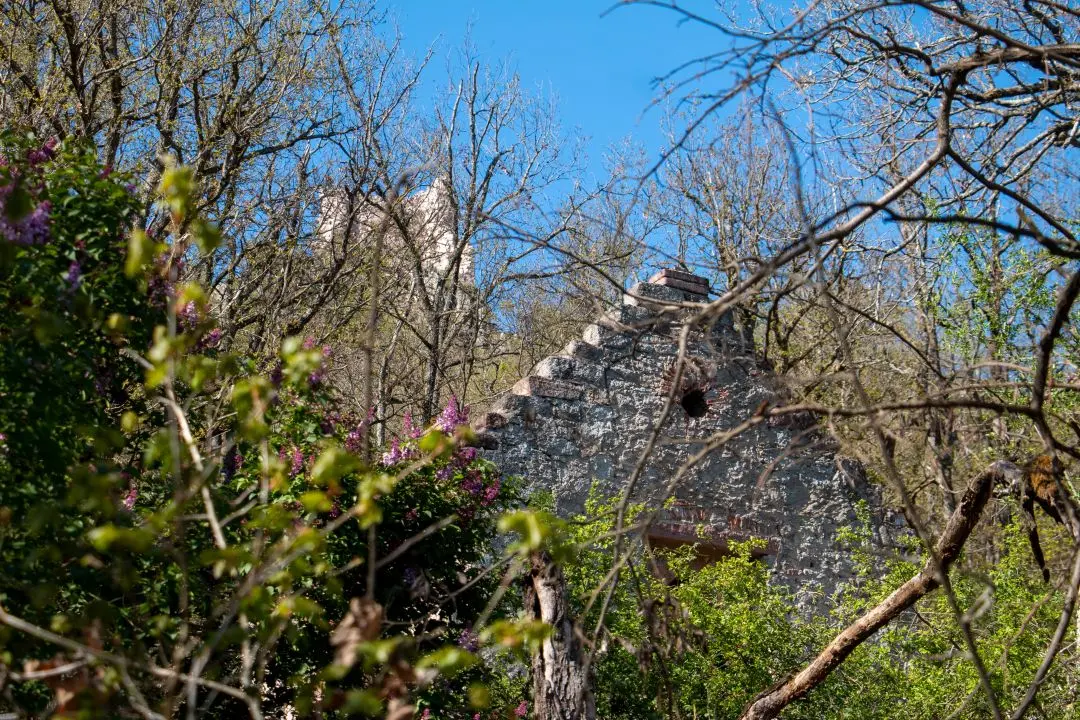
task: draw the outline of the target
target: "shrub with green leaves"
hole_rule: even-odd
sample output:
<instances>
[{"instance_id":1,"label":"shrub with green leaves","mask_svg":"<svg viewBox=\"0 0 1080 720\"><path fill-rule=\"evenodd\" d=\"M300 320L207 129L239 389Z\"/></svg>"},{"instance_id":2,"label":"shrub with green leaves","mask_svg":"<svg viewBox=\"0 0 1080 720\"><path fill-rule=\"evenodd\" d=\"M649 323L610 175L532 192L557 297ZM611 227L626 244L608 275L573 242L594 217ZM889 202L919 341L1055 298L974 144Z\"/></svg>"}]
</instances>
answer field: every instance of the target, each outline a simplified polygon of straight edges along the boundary
<instances>
[{"instance_id":1,"label":"shrub with green leaves","mask_svg":"<svg viewBox=\"0 0 1080 720\"><path fill-rule=\"evenodd\" d=\"M123 412L143 407L140 367L120 356L126 349L146 347L154 323L165 318L161 308L148 302L138 283L123 274L126 233L140 209L124 178L99 167L90 152L49 141L0 135L0 363L0 567L0 605L25 611L28 620L48 625L61 615L109 614L114 596L107 574L94 565L101 560L88 555L87 532L98 522L115 518L133 455L121 429ZM10 654L26 650L27 639L0 626Z\"/></svg>"},{"instance_id":2,"label":"shrub with green leaves","mask_svg":"<svg viewBox=\"0 0 1080 720\"><path fill-rule=\"evenodd\" d=\"M729 556L704 565L692 547L654 554L639 551L627 564L606 616L607 637L596 665L598 717L643 720L654 718L737 718L757 694L807 664L839 631L922 569L917 542L884 563L875 553L864 506L862 521L838 538L849 546L857 566L854 579L833 600L832 612L811 616L799 609L784 588L770 582L767 565L753 556L754 542L733 544ZM990 715L975 668L965 654L963 639L944 595L938 592L922 600L914 610L863 644L823 684L785 710L784 717L814 719L984 718ZM1000 702L1014 708L1028 688L1057 622L1065 598L1059 588L1045 585L1032 563L1023 525L1017 519L1004 526L1000 560L983 574L961 562L952 572L960 604L972 614L971 627ZM584 514L568 527L581 550L566 574L582 611L612 565L615 503L593 495ZM1076 649L1070 646L1039 691L1041 717L1066 719L1076 716ZM585 624L592 628L597 620L595 602ZM632 525L642 508L632 508L627 525ZM1064 541L1052 545L1058 553L1069 551Z\"/></svg>"},{"instance_id":3,"label":"shrub with green leaves","mask_svg":"<svg viewBox=\"0 0 1080 720\"><path fill-rule=\"evenodd\" d=\"M486 605L500 577L484 572L501 513L517 503L518 488L471 448L466 412L455 400L430 425L410 423L384 452L368 450L369 417L345 411L323 379L332 348L289 337L271 360L227 354L203 289L184 279L184 263L220 241L216 228L190 213L195 180L187 169L165 162L158 202L171 219L166 242L138 227L143 211L123 177L102 167L82 147L10 136L0 138L0 341L0 663L0 709L78 717L220 717L394 713L411 716L419 692L430 716L470 718L483 706L515 708L521 700L482 690L490 675L478 658L476 618L500 612Z\"/></svg>"}]
</instances>

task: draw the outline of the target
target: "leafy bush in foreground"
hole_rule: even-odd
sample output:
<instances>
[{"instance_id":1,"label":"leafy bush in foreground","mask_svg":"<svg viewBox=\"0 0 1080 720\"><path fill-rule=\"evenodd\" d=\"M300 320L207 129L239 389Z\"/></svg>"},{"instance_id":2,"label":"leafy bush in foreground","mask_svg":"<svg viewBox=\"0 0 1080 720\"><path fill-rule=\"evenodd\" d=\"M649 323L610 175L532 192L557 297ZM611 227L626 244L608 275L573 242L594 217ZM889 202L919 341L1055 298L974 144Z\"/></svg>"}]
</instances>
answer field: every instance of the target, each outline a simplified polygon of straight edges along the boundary
<instances>
[{"instance_id":1,"label":"leafy bush in foreground","mask_svg":"<svg viewBox=\"0 0 1080 720\"><path fill-rule=\"evenodd\" d=\"M469 718L490 694L469 685L489 677L477 658L470 622L479 616L498 577L481 576L500 513L517 501L517 488L470 448L464 408L454 402L428 427L411 427L383 453L366 452L367 418L344 412L323 379L331 349L297 339L286 339L272 362L227 355L200 286L183 282L183 261L216 245L217 230L190 212L194 182L189 170L167 165L160 185L161 207L171 216L170 243L160 243L136 226L141 209L121 176L99 166L88 150L8 136L0 140L0 343L0 663L0 708L73 717L173 716L195 710L201 717L389 712L411 717L419 689L427 706ZM503 698L509 712L520 698Z\"/></svg>"}]
</instances>

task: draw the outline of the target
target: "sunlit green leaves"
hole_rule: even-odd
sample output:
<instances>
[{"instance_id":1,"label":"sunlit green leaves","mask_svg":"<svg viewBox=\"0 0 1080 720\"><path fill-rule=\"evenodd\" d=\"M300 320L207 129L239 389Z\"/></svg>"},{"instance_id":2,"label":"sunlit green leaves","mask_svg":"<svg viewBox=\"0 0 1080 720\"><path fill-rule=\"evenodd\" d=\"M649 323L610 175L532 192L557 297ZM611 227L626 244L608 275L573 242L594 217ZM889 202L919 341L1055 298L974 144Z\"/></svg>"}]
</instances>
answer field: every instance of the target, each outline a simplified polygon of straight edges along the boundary
<instances>
[{"instance_id":1,"label":"sunlit green leaves","mask_svg":"<svg viewBox=\"0 0 1080 720\"><path fill-rule=\"evenodd\" d=\"M363 715L374 717L383 715L383 703L376 691L370 689L352 690L346 693L341 712L352 715Z\"/></svg>"},{"instance_id":2,"label":"sunlit green leaves","mask_svg":"<svg viewBox=\"0 0 1080 720\"><path fill-rule=\"evenodd\" d=\"M499 528L502 532L515 534L520 538L508 547L508 552L523 555L545 549L558 563L567 560L572 554L572 548L565 540L565 521L547 512L525 509L507 513L499 519Z\"/></svg>"},{"instance_id":3,"label":"sunlit green leaves","mask_svg":"<svg viewBox=\"0 0 1080 720\"><path fill-rule=\"evenodd\" d=\"M222 239L222 235L220 230L216 225L201 218L198 218L190 224L189 229L191 236L201 253L208 254L221 245Z\"/></svg>"},{"instance_id":4,"label":"sunlit green leaves","mask_svg":"<svg viewBox=\"0 0 1080 720\"><path fill-rule=\"evenodd\" d=\"M377 502L379 498L392 492L398 481L396 477L384 472L372 471L365 474L360 480L358 487L358 494L356 507L354 511L361 527L366 529L382 521L383 515L382 509Z\"/></svg>"},{"instance_id":5,"label":"sunlit green leaves","mask_svg":"<svg viewBox=\"0 0 1080 720\"><path fill-rule=\"evenodd\" d=\"M456 646L445 646L424 656L417 663L418 669L435 669L442 675L451 676L471 667L479 663L479 658L474 654Z\"/></svg>"},{"instance_id":6,"label":"sunlit green leaves","mask_svg":"<svg viewBox=\"0 0 1080 720\"><path fill-rule=\"evenodd\" d=\"M124 268L125 274L130 278L138 277L150 267L159 249L158 245L154 243L145 231L137 228L131 231L128 237L127 253Z\"/></svg>"},{"instance_id":7,"label":"sunlit green leaves","mask_svg":"<svg viewBox=\"0 0 1080 720\"><path fill-rule=\"evenodd\" d=\"M500 620L492 623L481 632L480 637L483 642L492 644L507 649L525 648L534 651L538 649L543 641L552 634L552 626L538 620L519 619L517 620Z\"/></svg>"},{"instance_id":8,"label":"sunlit green leaves","mask_svg":"<svg viewBox=\"0 0 1080 720\"><path fill-rule=\"evenodd\" d=\"M104 552L123 550L135 552L145 552L150 546L154 539L152 532L145 528L128 528L110 524L92 529L88 534L88 539L97 550Z\"/></svg>"},{"instance_id":9,"label":"sunlit green leaves","mask_svg":"<svg viewBox=\"0 0 1080 720\"><path fill-rule=\"evenodd\" d=\"M312 482L316 485L322 487L331 487L345 475L360 467L359 459L336 445L331 444L324 449L316 461L311 473Z\"/></svg>"},{"instance_id":10,"label":"sunlit green leaves","mask_svg":"<svg viewBox=\"0 0 1080 720\"><path fill-rule=\"evenodd\" d=\"M221 577L223 573L228 572L233 573L243 567L251 565L255 559L250 549L242 545L235 545L223 548L208 548L201 553L199 559L202 564L212 567L214 577Z\"/></svg>"},{"instance_id":11,"label":"sunlit green leaves","mask_svg":"<svg viewBox=\"0 0 1080 720\"><path fill-rule=\"evenodd\" d=\"M266 414L274 393L273 388L269 380L261 376L253 376L238 380L233 387L231 395L232 404L238 416L240 429L245 438L254 441L262 439L269 431Z\"/></svg>"},{"instance_id":12,"label":"sunlit green leaves","mask_svg":"<svg viewBox=\"0 0 1080 720\"><path fill-rule=\"evenodd\" d=\"M196 196L196 186L193 167L185 166L178 166L174 158L170 156L162 156L160 159L165 168L162 174L157 190L170 211L174 223L179 225L193 213Z\"/></svg>"},{"instance_id":13,"label":"sunlit green leaves","mask_svg":"<svg viewBox=\"0 0 1080 720\"><path fill-rule=\"evenodd\" d=\"M0 319L0 332L14 350L0 358L0 479L0 591L6 608L42 623L61 616L54 629L79 641L102 636L111 651L137 658L143 647L171 653L185 638L214 639L205 677L234 679L244 644L274 661L266 669L268 687L287 688L288 703L298 709L333 700L335 710L379 711L384 690L366 688L366 678L398 673L408 692L440 692L441 678L464 674L459 691L488 672L475 654L446 641L461 634L499 579L482 574L498 515L514 501L514 482L500 477L496 468L460 451L465 432L408 437L409 450L394 467L371 466L343 447L358 447L354 433L369 420L344 407L322 380L327 357L297 337L253 357L233 355L215 345L213 296L189 279L195 244L203 254L218 246L221 234L199 214L197 180L189 168L166 166L160 186L161 202L146 222L163 241L129 226L147 208L88 155L67 175L51 175L44 188L56 188L52 245L8 251L0 261L19 260L19 273L0 273L0 301L22 310ZM357 645L356 667L328 663L331 627L341 627L349 598L370 596L394 609L393 623L378 621ZM455 591L453 617L433 605L434 592ZM21 638L14 659L47 650ZM473 693L460 706L489 704ZM146 695L156 698L161 686L151 679ZM431 635L413 634L422 621ZM476 487L460 484L468 472Z\"/></svg>"},{"instance_id":14,"label":"sunlit green leaves","mask_svg":"<svg viewBox=\"0 0 1080 720\"><path fill-rule=\"evenodd\" d=\"M332 506L332 502L329 496L325 492L319 491L309 491L302 494L299 499L300 502L306 511L319 513L331 511Z\"/></svg>"}]
</instances>

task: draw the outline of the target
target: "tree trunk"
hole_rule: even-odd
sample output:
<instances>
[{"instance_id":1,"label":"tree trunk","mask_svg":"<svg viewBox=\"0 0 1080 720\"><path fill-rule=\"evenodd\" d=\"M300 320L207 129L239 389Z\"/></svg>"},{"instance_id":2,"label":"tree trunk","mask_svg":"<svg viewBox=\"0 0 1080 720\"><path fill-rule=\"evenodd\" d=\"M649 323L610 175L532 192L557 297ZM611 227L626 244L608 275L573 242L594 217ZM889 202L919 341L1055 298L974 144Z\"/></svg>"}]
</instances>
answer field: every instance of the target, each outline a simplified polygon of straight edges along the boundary
<instances>
[{"instance_id":1,"label":"tree trunk","mask_svg":"<svg viewBox=\"0 0 1080 720\"><path fill-rule=\"evenodd\" d=\"M552 632L533 656L532 669L534 696L534 717L538 720L594 720L596 716L594 699L580 640L570 614L564 575L559 567L545 554L534 554L524 594L525 606L533 619L540 620L552 626Z\"/></svg>"}]
</instances>

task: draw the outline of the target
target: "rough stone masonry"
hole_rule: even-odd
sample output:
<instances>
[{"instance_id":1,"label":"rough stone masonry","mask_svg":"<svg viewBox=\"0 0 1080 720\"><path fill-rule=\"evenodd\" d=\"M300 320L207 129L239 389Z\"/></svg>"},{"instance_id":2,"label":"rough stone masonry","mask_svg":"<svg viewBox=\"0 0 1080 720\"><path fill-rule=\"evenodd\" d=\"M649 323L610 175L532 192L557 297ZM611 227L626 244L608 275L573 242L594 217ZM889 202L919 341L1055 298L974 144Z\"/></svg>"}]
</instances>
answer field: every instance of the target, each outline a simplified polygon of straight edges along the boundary
<instances>
[{"instance_id":1,"label":"rough stone masonry","mask_svg":"<svg viewBox=\"0 0 1080 720\"><path fill-rule=\"evenodd\" d=\"M702 450L705 439L740 425L763 404L777 401L778 384L741 341L728 314L709 327L692 331L679 383L673 382L680 332L689 309L676 304L706 302L710 291L704 277L666 269L624 295L622 305L591 324L559 354L546 358L477 422L481 448L507 474L524 476L528 487L550 489L562 517L581 512L592 485L609 496L621 492L643 454L673 385L675 403L636 485L635 499L656 503L690 457ZM842 457L809 417L780 424L760 423L704 456L673 489L673 500L647 531L647 541L657 546L697 543L704 559L723 555L730 541L757 537L767 541L762 556L773 568L773 577L798 592L804 600L829 594L853 572L849 556L836 537L840 528L854 524L856 503L865 499L872 509L874 536L879 543L897 519L881 509L879 496L856 461Z\"/></svg>"}]
</instances>

